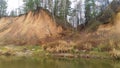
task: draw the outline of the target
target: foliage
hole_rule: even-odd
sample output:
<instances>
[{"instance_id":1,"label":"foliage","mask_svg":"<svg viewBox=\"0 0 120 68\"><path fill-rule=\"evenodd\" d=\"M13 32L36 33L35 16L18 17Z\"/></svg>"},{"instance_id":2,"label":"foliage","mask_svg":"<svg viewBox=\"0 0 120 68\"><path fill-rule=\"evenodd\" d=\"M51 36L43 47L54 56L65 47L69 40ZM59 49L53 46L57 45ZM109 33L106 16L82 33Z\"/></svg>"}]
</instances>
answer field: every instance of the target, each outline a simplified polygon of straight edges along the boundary
<instances>
[{"instance_id":1,"label":"foliage","mask_svg":"<svg viewBox=\"0 0 120 68\"><path fill-rule=\"evenodd\" d=\"M95 19L97 15L96 6L95 2L97 1L94 0L85 0L85 16L87 24L88 22L89 21Z\"/></svg>"},{"instance_id":2,"label":"foliage","mask_svg":"<svg viewBox=\"0 0 120 68\"><path fill-rule=\"evenodd\" d=\"M39 8L40 0L24 0L25 4L24 10L27 12L28 11L36 9L38 6Z\"/></svg>"},{"instance_id":3,"label":"foliage","mask_svg":"<svg viewBox=\"0 0 120 68\"><path fill-rule=\"evenodd\" d=\"M0 17L7 15L6 14L7 8L7 4L6 0L0 0Z\"/></svg>"}]
</instances>

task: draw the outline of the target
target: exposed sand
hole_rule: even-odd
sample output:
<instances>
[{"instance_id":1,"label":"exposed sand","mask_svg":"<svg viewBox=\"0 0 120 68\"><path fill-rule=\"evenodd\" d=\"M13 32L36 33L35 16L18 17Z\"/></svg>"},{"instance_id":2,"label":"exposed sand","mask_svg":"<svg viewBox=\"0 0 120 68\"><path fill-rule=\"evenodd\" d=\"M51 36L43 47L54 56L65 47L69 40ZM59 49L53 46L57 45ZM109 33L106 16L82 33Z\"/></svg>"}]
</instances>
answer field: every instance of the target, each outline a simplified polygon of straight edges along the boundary
<instances>
[{"instance_id":1,"label":"exposed sand","mask_svg":"<svg viewBox=\"0 0 120 68\"><path fill-rule=\"evenodd\" d=\"M0 19L0 39L3 43L3 41L6 43L24 44L37 44L41 43L41 39L45 39L49 37L51 38L55 38L60 36L60 32L61 34L63 30L62 26L58 25L57 22L55 22L51 14L51 13L44 9L40 8L39 9L35 11L31 11L26 14L16 17L4 17Z\"/></svg>"}]
</instances>

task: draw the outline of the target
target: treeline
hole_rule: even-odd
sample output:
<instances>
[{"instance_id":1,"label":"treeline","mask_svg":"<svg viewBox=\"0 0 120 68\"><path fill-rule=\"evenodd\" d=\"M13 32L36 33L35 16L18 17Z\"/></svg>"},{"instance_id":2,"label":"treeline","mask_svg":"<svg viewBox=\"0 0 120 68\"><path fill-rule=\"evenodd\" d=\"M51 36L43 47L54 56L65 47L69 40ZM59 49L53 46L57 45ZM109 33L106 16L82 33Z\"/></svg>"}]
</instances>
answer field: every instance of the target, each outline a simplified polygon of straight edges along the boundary
<instances>
[{"instance_id":1,"label":"treeline","mask_svg":"<svg viewBox=\"0 0 120 68\"><path fill-rule=\"evenodd\" d=\"M104 11L106 8L111 2L111 0L74 0L73 2L70 0L23 0L24 4L23 6L15 10L11 11L10 15L13 16L19 15L20 14L27 13L28 11L37 9L38 7L42 7L49 10L52 14L54 16L59 16L59 18L60 18L66 21L66 20L72 24L74 26L76 26L74 27L81 25L79 24L83 24L83 26L85 25L89 25L90 23L88 22L95 20L96 20L97 16L101 14L100 13ZM8 15L7 14L6 12L5 12L7 8L7 1L5 0L0 0L0 16ZM120 1L118 0L112 0L115 1Z\"/></svg>"},{"instance_id":2,"label":"treeline","mask_svg":"<svg viewBox=\"0 0 120 68\"><path fill-rule=\"evenodd\" d=\"M0 17L8 15L7 14L7 11L6 13L7 9L7 1L5 0L0 0Z\"/></svg>"}]
</instances>

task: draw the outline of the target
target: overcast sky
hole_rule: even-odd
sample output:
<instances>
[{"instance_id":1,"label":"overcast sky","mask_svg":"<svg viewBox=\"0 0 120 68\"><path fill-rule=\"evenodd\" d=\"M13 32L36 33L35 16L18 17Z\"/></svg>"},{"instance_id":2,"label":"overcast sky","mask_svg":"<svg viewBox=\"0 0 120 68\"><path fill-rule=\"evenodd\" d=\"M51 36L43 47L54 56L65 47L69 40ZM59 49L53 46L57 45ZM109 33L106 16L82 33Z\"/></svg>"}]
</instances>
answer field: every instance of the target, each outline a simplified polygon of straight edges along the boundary
<instances>
[{"instance_id":1,"label":"overcast sky","mask_svg":"<svg viewBox=\"0 0 120 68\"><path fill-rule=\"evenodd\" d=\"M23 5L23 4L22 0L8 0L8 11L15 10L17 8L18 8Z\"/></svg>"}]
</instances>

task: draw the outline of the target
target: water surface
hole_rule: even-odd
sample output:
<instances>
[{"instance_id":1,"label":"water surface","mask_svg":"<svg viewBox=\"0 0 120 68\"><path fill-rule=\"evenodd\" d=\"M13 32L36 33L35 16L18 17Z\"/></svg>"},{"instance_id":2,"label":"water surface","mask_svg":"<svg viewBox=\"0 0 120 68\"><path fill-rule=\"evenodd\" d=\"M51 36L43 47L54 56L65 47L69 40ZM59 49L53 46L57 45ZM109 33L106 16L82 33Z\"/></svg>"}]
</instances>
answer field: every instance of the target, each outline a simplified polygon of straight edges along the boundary
<instances>
[{"instance_id":1,"label":"water surface","mask_svg":"<svg viewBox=\"0 0 120 68\"><path fill-rule=\"evenodd\" d=\"M0 57L0 68L120 68L120 64L119 62L115 62L111 60L107 60L93 59L78 59L62 58L47 58L43 57L45 58L37 57L30 57L32 58L23 57L19 58L21 57L17 58L19 57Z\"/></svg>"}]
</instances>

